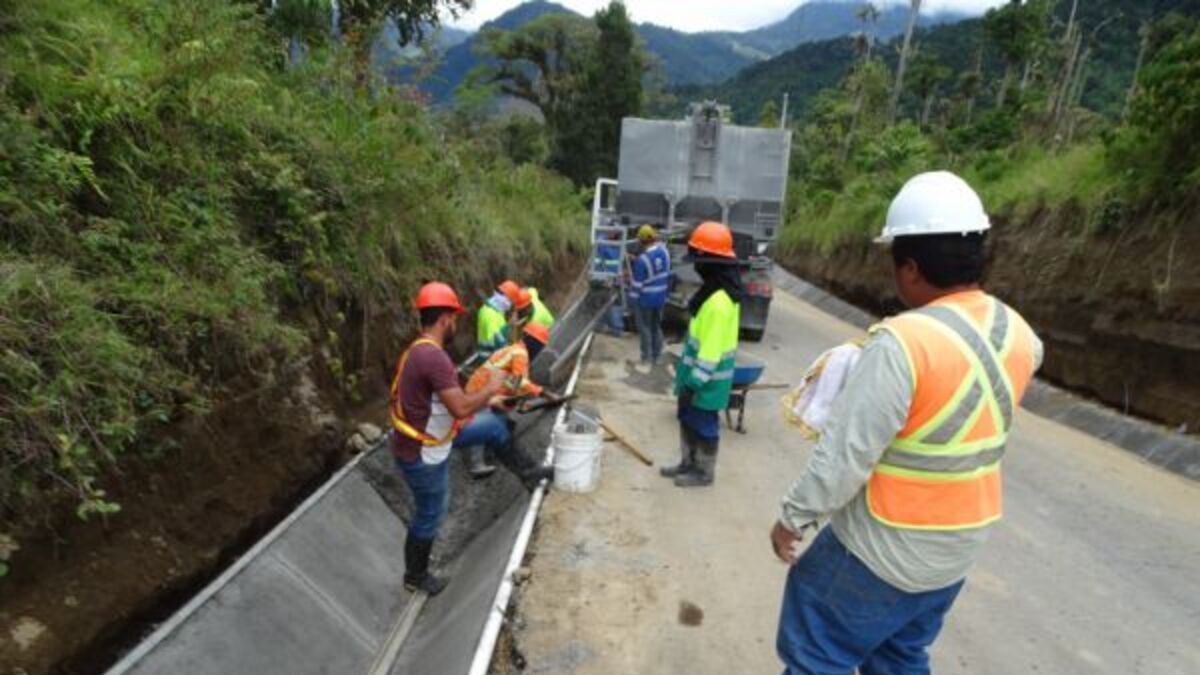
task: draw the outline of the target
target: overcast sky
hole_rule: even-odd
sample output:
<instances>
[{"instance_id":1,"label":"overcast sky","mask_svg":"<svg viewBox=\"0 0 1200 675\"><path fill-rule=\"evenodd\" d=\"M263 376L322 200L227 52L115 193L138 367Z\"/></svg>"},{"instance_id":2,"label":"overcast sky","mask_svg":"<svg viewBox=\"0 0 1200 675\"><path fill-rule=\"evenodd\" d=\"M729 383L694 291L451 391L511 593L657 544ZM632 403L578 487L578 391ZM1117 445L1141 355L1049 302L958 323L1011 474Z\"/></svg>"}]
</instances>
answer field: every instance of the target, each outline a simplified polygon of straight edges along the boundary
<instances>
[{"instance_id":1,"label":"overcast sky","mask_svg":"<svg viewBox=\"0 0 1200 675\"><path fill-rule=\"evenodd\" d=\"M647 21L686 31L717 30L745 30L759 27L781 19L806 0L744 0L738 3L727 0L625 0L635 22ZM523 0L475 0L475 9L456 21L449 21L450 25L473 30L483 23L520 4ZM980 13L990 7L1002 4L1003 0L925 0L923 12L950 9ZM591 15L595 10L608 4L608 0L556 0L557 2L585 15ZM879 5L907 3L903 0L876 0Z\"/></svg>"}]
</instances>

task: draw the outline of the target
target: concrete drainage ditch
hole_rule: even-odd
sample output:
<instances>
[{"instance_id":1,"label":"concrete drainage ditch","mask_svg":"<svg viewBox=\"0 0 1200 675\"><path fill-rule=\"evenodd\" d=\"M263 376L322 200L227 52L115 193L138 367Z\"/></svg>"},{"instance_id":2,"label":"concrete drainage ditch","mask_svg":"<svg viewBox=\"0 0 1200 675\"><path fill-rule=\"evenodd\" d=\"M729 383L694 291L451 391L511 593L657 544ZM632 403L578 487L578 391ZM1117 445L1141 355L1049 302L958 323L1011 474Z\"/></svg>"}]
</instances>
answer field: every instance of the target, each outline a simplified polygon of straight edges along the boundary
<instances>
[{"instance_id":1,"label":"concrete drainage ditch","mask_svg":"<svg viewBox=\"0 0 1200 675\"><path fill-rule=\"evenodd\" d=\"M434 556L454 580L443 594L430 599L404 591L402 580L405 523L412 511L411 496L392 467L389 451L381 444L357 456L241 558L109 670L107 675L147 675L172 672L193 675L334 673L371 675L487 673L512 590L512 577L524 556L545 489L527 493L510 473L502 470L483 483L471 482L458 455L451 456L451 511ZM611 291L597 288L580 299L565 315L544 355L534 365L534 372L572 393L595 323L611 301ZM518 419L515 440L526 453L552 461L551 430L567 411L562 409L529 414Z\"/></svg>"}]
</instances>

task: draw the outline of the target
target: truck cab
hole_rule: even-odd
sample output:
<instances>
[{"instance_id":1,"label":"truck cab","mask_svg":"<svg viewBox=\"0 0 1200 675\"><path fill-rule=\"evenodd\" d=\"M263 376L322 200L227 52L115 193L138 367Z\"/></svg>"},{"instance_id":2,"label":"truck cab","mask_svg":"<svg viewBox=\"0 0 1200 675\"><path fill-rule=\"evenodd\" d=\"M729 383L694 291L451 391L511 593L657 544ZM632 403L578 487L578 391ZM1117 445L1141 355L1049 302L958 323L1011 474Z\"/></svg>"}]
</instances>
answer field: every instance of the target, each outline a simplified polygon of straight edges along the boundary
<instances>
[{"instance_id":1,"label":"truck cab","mask_svg":"<svg viewBox=\"0 0 1200 675\"><path fill-rule=\"evenodd\" d=\"M598 180L593 208L593 242L628 244L637 228L647 223L659 230L672 255L674 279L668 307L686 315L686 303L701 281L686 257L688 236L696 226L705 221L719 221L730 227L748 295L741 310L742 335L749 340L760 339L766 327L772 293L770 247L782 227L791 143L791 131L730 125L728 107L709 102L691 104L685 120L623 119L618 178Z\"/></svg>"}]
</instances>

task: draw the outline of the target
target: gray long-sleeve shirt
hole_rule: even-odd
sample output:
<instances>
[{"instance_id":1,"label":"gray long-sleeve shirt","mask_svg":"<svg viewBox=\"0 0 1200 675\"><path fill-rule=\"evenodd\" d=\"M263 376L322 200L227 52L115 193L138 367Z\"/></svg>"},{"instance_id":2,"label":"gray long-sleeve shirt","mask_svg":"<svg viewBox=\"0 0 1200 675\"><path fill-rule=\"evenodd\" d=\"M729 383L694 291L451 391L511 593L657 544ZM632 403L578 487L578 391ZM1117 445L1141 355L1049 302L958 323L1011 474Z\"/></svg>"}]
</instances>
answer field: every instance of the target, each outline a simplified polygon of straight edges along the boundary
<instances>
[{"instance_id":1,"label":"gray long-sleeve shirt","mask_svg":"<svg viewBox=\"0 0 1200 675\"><path fill-rule=\"evenodd\" d=\"M793 485L783 500L782 522L794 531L827 516L835 533L841 543L878 576L899 589L909 592L920 592L944 588L965 577L991 527L948 532L899 529L880 523L868 512L864 488L877 462L907 421L913 394L913 381L907 359L897 338L883 330L873 335L833 405L831 419L818 442L804 474ZM1042 361L1042 344L1034 339L1035 371Z\"/></svg>"}]
</instances>

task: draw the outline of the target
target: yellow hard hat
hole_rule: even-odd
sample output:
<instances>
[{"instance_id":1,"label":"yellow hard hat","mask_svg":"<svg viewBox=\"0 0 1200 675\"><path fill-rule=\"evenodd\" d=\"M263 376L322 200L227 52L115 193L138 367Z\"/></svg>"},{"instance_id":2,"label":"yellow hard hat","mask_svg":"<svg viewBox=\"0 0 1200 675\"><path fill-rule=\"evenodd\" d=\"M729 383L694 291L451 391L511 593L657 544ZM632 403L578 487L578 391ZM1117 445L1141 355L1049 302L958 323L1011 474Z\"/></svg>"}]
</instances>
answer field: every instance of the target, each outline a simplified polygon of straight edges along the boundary
<instances>
[{"instance_id":1,"label":"yellow hard hat","mask_svg":"<svg viewBox=\"0 0 1200 675\"><path fill-rule=\"evenodd\" d=\"M643 224L639 229L637 233L637 237L639 240L646 241L654 240L658 238L657 230L652 226L648 224Z\"/></svg>"}]
</instances>

